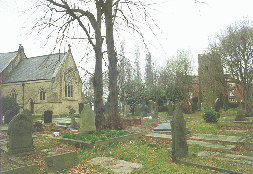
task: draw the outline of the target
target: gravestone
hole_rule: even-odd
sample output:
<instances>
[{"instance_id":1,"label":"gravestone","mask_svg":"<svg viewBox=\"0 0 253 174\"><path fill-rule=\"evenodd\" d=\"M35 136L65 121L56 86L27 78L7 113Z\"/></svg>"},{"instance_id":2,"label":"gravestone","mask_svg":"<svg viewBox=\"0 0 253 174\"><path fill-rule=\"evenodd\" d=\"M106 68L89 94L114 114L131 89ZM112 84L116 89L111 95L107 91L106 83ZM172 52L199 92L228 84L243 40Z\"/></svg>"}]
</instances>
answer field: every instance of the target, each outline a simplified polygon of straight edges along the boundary
<instances>
[{"instance_id":1,"label":"gravestone","mask_svg":"<svg viewBox=\"0 0 253 174\"><path fill-rule=\"evenodd\" d=\"M96 131L95 120L95 113L87 103L84 108L82 112L81 113L81 126L80 131L79 129L80 134L85 134L89 132L90 131Z\"/></svg>"},{"instance_id":2,"label":"gravestone","mask_svg":"<svg viewBox=\"0 0 253 174\"><path fill-rule=\"evenodd\" d=\"M169 103L167 107L168 109L168 114L169 116L173 116L173 108L172 103Z\"/></svg>"},{"instance_id":3,"label":"gravestone","mask_svg":"<svg viewBox=\"0 0 253 174\"><path fill-rule=\"evenodd\" d=\"M161 123L161 124L157 126L154 130L154 131L158 131L159 133L159 131L166 132L171 132L171 123Z\"/></svg>"},{"instance_id":4,"label":"gravestone","mask_svg":"<svg viewBox=\"0 0 253 174\"><path fill-rule=\"evenodd\" d=\"M45 111L44 114L44 123L52 123L52 119L53 111Z\"/></svg>"},{"instance_id":5,"label":"gravestone","mask_svg":"<svg viewBox=\"0 0 253 174\"><path fill-rule=\"evenodd\" d=\"M30 120L33 121L32 114L28 109L26 109L22 112L26 115L27 115Z\"/></svg>"},{"instance_id":6,"label":"gravestone","mask_svg":"<svg viewBox=\"0 0 253 174\"><path fill-rule=\"evenodd\" d=\"M9 141L8 146L8 153L10 154L14 154L26 152L33 151L34 147L33 146L32 134L33 130L33 126L32 122L28 116L22 112L22 113L15 116L11 121L8 128Z\"/></svg>"},{"instance_id":7,"label":"gravestone","mask_svg":"<svg viewBox=\"0 0 253 174\"><path fill-rule=\"evenodd\" d=\"M152 113L152 112L154 109L154 102L151 100L149 100L148 103L148 113Z\"/></svg>"},{"instance_id":8,"label":"gravestone","mask_svg":"<svg viewBox=\"0 0 253 174\"><path fill-rule=\"evenodd\" d=\"M245 113L243 109L239 109L237 110L237 114L235 120L236 121L247 121L247 119L245 115Z\"/></svg>"},{"instance_id":9,"label":"gravestone","mask_svg":"<svg viewBox=\"0 0 253 174\"><path fill-rule=\"evenodd\" d=\"M171 123L162 123L159 125L155 128L154 127L154 132L158 132L171 133ZM186 134L189 134L191 131L187 126L186 129Z\"/></svg>"},{"instance_id":10,"label":"gravestone","mask_svg":"<svg viewBox=\"0 0 253 174\"><path fill-rule=\"evenodd\" d=\"M52 111L45 111L44 114L44 123L52 123Z\"/></svg>"},{"instance_id":11,"label":"gravestone","mask_svg":"<svg viewBox=\"0 0 253 174\"><path fill-rule=\"evenodd\" d=\"M173 118L171 122L172 134L172 160L175 161L177 157L180 158L184 157L188 155L188 148L186 138L186 122L184 118L179 104L177 104L175 112Z\"/></svg>"},{"instance_id":12,"label":"gravestone","mask_svg":"<svg viewBox=\"0 0 253 174\"><path fill-rule=\"evenodd\" d=\"M154 102L154 114L152 116L153 119L157 119L158 117L158 103L156 102Z\"/></svg>"}]
</instances>

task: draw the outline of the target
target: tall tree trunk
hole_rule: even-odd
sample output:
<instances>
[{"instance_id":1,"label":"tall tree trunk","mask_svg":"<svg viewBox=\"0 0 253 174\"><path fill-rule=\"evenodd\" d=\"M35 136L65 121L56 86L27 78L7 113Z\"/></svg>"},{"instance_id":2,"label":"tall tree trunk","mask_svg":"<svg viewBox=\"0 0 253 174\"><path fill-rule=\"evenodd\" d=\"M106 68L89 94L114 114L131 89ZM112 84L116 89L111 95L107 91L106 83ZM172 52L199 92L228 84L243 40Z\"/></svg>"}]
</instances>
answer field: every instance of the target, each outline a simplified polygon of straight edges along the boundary
<instances>
[{"instance_id":1,"label":"tall tree trunk","mask_svg":"<svg viewBox=\"0 0 253 174\"><path fill-rule=\"evenodd\" d=\"M96 127L98 130L102 129L102 127L104 124L105 119L104 114L105 109L103 103L103 91L102 64L103 55L102 51L102 47L103 39L101 35L101 17L102 15L101 6L100 2L96 1L97 11L97 25L95 33L96 43L95 54L96 60L95 67L95 71L93 80L94 90L94 108L96 115L96 119L95 124L96 122Z\"/></svg>"},{"instance_id":2,"label":"tall tree trunk","mask_svg":"<svg viewBox=\"0 0 253 174\"><path fill-rule=\"evenodd\" d=\"M244 88L243 93L245 106L246 112L246 114L245 112L246 116L252 116L252 86L253 85L249 84L244 85L248 87Z\"/></svg>"},{"instance_id":3,"label":"tall tree trunk","mask_svg":"<svg viewBox=\"0 0 253 174\"><path fill-rule=\"evenodd\" d=\"M117 78L118 73L117 70L117 58L116 53L114 47L113 27L112 5L113 1L114 0L107 0L105 4L105 14L106 34L106 41L108 54L109 64L109 96L108 100L109 112L109 119L112 124L112 127L117 130L122 129L122 125L120 120L118 108L118 97Z\"/></svg>"}]
</instances>

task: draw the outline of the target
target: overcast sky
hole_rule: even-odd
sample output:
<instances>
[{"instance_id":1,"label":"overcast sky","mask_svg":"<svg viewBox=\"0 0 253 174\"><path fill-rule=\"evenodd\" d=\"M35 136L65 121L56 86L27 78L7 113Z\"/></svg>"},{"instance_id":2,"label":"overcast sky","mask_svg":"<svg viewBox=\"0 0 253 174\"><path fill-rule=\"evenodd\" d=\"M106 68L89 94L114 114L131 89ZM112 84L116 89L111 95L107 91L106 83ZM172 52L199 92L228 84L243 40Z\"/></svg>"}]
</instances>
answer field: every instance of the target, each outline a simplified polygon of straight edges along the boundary
<instances>
[{"instance_id":1,"label":"overcast sky","mask_svg":"<svg viewBox=\"0 0 253 174\"><path fill-rule=\"evenodd\" d=\"M252 8L253 0L199 0L204 3L194 3L194 0L164 0L164 3L153 4L153 8L157 11L151 11L152 17L161 29L157 35L160 45L154 40L153 44L149 48L153 57L158 64L162 65L167 58L173 56L178 49L188 49L193 53L195 64L197 61L197 54L203 53L207 47L210 39L218 32L223 29L236 20L240 20L244 18L253 19L253 12ZM19 43L24 46L27 57L33 57L52 53L52 47L48 45L44 47L45 40L45 36L34 37L36 35L27 35L30 29L28 26L34 21L33 17L39 14L34 14L28 18L22 12L31 6L35 0L0 0L0 19L1 23L0 32L0 36L1 40L0 45L0 53L4 53L8 52L17 51ZM128 56L133 57L134 49L134 43L139 41L135 38L126 37L126 51L129 53ZM72 48L72 52L77 63L77 65L83 55L85 50L75 44L74 48ZM143 63L144 55L142 52L142 60ZM140 47L144 49L143 47L140 42ZM150 36L151 39L154 36ZM155 3L156 1L151 1Z\"/></svg>"}]
</instances>

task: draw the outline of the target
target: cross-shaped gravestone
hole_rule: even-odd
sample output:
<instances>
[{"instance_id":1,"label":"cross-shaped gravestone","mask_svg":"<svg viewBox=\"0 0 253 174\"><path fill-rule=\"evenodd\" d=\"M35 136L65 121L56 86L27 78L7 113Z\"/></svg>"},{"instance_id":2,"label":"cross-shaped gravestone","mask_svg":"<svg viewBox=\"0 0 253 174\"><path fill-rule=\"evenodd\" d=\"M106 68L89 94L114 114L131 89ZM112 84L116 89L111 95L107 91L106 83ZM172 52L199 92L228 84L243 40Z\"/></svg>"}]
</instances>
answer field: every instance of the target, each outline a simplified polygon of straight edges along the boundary
<instances>
[{"instance_id":1,"label":"cross-shaped gravestone","mask_svg":"<svg viewBox=\"0 0 253 174\"><path fill-rule=\"evenodd\" d=\"M24 113L22 111L22 113L15 116L11 121L8 128L9 141L8 146L8 153L10 154L14 154L32 151L34 149L33 145L32 134L33 130L33 126L32 122L28 116Z\"/></svg>"},{"instance_id":2,"label":"cross-shaped gravestone","mask_svg":"<svg viewBox=\"0 0 253 174\"><path fill-rule=\"evenodd\" d=\"M71 128L73 129L77 129L78 128L77 124L75 120L74 114L76 111L70 106L68 107L69 111L69 114L71 118Z\"/></svg>"},{"instance_id":3,"label":"cross-shaped gravestone","mask_svg":"<svg viewBox=\"0 0 253 174\"><path fill-rule=\"evenodd\" d=\"M79 132L81 134L85 134L89 132L90 131L96 131L95 120L95 113L87 103L84 108L82 112L81 113L81 126Z\"/></svg>"}]
</instances>

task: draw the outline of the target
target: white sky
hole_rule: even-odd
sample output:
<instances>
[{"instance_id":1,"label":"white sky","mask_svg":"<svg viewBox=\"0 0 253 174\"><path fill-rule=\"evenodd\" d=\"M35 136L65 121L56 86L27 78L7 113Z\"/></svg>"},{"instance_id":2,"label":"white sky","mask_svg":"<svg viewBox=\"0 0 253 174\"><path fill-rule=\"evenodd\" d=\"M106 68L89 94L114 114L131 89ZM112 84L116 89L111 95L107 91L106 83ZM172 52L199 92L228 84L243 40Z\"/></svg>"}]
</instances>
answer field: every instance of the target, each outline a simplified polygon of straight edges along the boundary
<instances>
[{"instance_id":1,"label":"white sky","mask_svg":"<svg viewBox=\"0 0 253 174\"><path fill-rule=\"evenodd\" d=\"M165 60L175 54L178 49L188 49L193 53L195 64L197 61L197 54L203 53L208 44L209 40L218 32L236 20L239 20L244 18L253 19L252 0L199 0L205 2L195 4L193 0L163 0L167 2L154 5L153 6L158 12L151 12L153 18L161 29L163 33L160 30L157 35L162 47L155 40L152 42L155 46L150 45L149 49L153 57L158 64L162 65ZM45 36L25 35L29 30L29 23L33 22L32 18L36 16L36 13L29 19L21 12L26 9L36 0L0 0L0 20L1 24L0 31L0 53L4 53L8 52L17 51L19 43L23 45L28 58L52 53L52 46L47 44L44 48ZM126 51L130 53L126 56L133 57L134 49L134 43L139 41L134 38L126 37ZM73 55L77 63L85 53L85 50L80 48L77 43L72 49ZM142 65L144 60L144 53L142 53ZM150 34L149 40L154 38ZM95 65L89 65L88 69ZM118 44L116 48L120 48ZM153 2L158 2L154 0Z\"/></svg>"}]
</instances>

